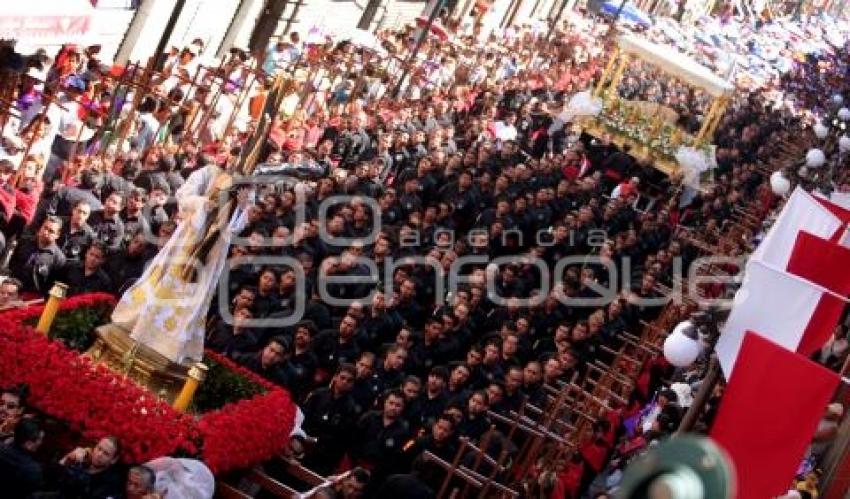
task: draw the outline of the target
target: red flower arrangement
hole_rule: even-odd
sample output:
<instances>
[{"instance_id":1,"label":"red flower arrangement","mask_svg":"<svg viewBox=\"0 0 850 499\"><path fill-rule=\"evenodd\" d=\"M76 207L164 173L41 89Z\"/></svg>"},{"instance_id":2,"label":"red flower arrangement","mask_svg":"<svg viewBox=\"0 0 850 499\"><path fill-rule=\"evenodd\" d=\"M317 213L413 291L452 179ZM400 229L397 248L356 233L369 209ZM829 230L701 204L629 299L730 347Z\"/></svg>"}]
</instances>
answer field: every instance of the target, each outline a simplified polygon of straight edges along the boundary
<instances>
[{"instance_id":1,"label":"red flower arrangement","mask_svg":"<svg viewBox=\"0 0 850 499\"><path fill-rule=\"evenodd\" d=\"M115 435L122 443L122 457L125 462L136 463L175 453L194 455L203 459L215 474L248 466L270 458L285 445L293 428L296 409L287 391L213 352L207 352L207 356L265 388L265 393L223 407L198 417L179 413L142 387L100 365L92 365L89 359L35 331L24 323L40 315L44 307L36 306L0 314L0 387L24 382L30 386L30 404L44 413L65 421L85 438L93 440L108 435ZM116 302L111 295L100 293L69 298L62 303L60 311L73 310L80 307L112 306Z\"/></svg>"},{"instance_id":2,"label":"red flower arrangement","mask_svg":"<svg viewBox=\"0 0 850 499\"><path fill-rule=\"evenodd\" d=\"M272 457L287 443L294 426L296 408L287 391L215 352L207 350L205 355L264 388L265 393L227 405L218 410L205 413L197 423L203 444L201 457L214 473L234 469L243 468Z\"/></svg>"},{"instance_id":3,"label":"red flower arrangement","mask_svg":"<svg viewBox=\"0 0 850 499\"><path fill-rule=\"evenodd\" d=\"M92 308L103 307L111 309L117 304L116 299L113 295L106 293L91 293L76 295L65 299L60 303L59 312L74 310L80 308ZM46 305L44 304L38 304L16 309L12 309L2 312L1 318L17 324L20 324L33 319L37 320L41 315Z\"/></svg>"}]
</instances>

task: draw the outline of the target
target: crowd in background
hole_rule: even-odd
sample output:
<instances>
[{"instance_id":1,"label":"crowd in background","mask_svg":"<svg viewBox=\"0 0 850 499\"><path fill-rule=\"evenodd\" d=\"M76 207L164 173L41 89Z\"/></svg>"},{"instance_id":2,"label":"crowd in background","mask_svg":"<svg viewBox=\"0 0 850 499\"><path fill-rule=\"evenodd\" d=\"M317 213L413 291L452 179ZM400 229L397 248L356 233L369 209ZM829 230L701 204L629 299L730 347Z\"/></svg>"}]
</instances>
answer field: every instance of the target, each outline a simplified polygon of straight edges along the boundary
<instances>
[{"instance_id":1,"label":"crowd in background","mask_svg":"<svg viewBox=\"0 0 850 499\"><path fill-rule=\"evenodd\" d=\"M736 208L757 198L765 216L776 202L757 164L768 160L800 129L801 119L771 99L776 88L796 102L812 100L811 68L825 61L846 79L845 56L804 59L768 91L737 95L715 135L718 168L709 187L685 197L686 187L616 147L608 137L590 137L556 118L571 94L590 88L600 76L612 44L602 21L551 38L518 29L515 38L424 43L421 61L394 93L413 32L381 33L387 59L351 43L310 45L294 34L273 43L259 63L238 49L221 61L199 62L200 42L170 52L147 93L120 86L122 72L98 59L97 47L66 46L56 57L0 53L0 62L23 69L15 89L17 109L3 130L0 158L0 219L9 276L0 286L0 306L45 295L55 281L67 283L71 294L105 290L118 295L135 280L180 222L174 194L190 173L213 165L227 169L236 163L261 111L275 72L292 74L282 110L261 150L257 172L270 180L259 184L246 227L231 249L232 256L286 256L299 265L251 264L228 270L227 315L212 300L206 345L290 390L304 413L303 433L291 442L290 452L306 466L326 476L357 465L357 471L334 495L387 494L402 482L408 491L434 489L436 472L416 460L425 449L451 462L463 436L476 443L494 422L487 412L508 415L527 403L544 406L547 386L574 380L596 361L609 364L625 332L635 332L658 316L665 304L646 305L675 282L677 261L687 268L700 251L680 235L682 226L709 239L718 236ZM556 497L608 497L631 459L676 429L697 380L679 372L685 387L664 385L672 373L662 362L650 366L629 401L598 417L591 434L568 462L540 462L527 481L527 490ZM76 449L58 464L74 476L44 474L67 497L154 497L150 468L116 469L118 442L105 438L90 450ZM43 486L41 464L30 461L44 433L35 421L19 417L26 395L10 389L2 393L11 444L0 451L0 482L19 483L25 475L33 491ZM638 65L624 78L621 90L631 99L658 100L678 109L698 128L702 98ZM303 298L306 310L296 325L284 328L252 328L251 319L289 317ZM451 295L441 294L455 260L473 256L481 259L459 270L468 280ZM598 256L594 263L569 264L559 276L540 272L532 263L541 260L551 270L565 257ZM325 286L333 297L355 300L349 307L332 307L318 293L328 275L358 278ZM617 297L599 306L566 305L600 297L599 285L614 287ZM321 202L339 193L350 196L321 214ZM518 445L503 436L496 445L514 452ZM746 254L750 241L740 241L732 253ZM374 277L362 257L374 263L380 274ZM510 256L510 263L494 266L490 260ZM13 479L9 469L27 471ZM144 494L129 490L141 482Z\"/></svg>"}]
</instances>

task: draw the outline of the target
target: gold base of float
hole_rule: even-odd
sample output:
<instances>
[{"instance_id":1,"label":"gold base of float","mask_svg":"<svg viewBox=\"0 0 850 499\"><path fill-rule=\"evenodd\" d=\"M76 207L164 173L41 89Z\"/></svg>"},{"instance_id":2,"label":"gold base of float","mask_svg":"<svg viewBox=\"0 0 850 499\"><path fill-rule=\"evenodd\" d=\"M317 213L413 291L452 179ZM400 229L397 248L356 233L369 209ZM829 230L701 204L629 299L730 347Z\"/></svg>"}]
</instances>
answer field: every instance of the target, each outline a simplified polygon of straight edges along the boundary
<instances>
[{"instance_id":1,"label":"gold base of float","mask_svg":"<svg viewBox=\"0 0 850 499\"><path fill-rule=\"evenodd\" d=\"M97 338L94 344L86 354L96 363L105 365L112 370L128 377L138 384L145 387L154 394L172 404L177 398L189 376L192 364L177 364L150 348L137 342L131 338L128 330L120 325L114 323L101 326L96 329Z\"/></svg>"},{"instance_id":2,"label":"gold base of float","mask_svg":"<svg viewBox=\"0 0 850 499\"><path fill-rule=\"evenodd\" d=\"M673 176L677 174L681 168L676 160L659 151L656 151L644 144L627 136L611 130L600 119L590 117L580 120L579 125L584 132L594 137L600 138L606 136L610 138L611 143L615 144L618 148L622 149L624 145L629 145L631 149L629 155L642 162L652 165L655 169L659 170L669 176Z\"/></svg>"}]
</instances>

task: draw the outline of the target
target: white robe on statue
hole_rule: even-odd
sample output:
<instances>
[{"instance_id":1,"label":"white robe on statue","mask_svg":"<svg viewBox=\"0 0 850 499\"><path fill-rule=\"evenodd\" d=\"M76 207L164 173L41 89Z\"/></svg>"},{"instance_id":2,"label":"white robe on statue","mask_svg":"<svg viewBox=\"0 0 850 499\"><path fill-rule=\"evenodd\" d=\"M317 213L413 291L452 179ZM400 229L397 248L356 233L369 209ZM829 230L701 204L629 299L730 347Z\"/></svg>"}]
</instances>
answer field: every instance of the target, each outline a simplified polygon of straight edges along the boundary
<instances>
[{"instance_id":1,"label":"white robe on statue","mask_svg":"<svg viewBox=\"0 0 850 499\"><path fill-rule=\"evenodd\" d=\"M171 238L156 256L139 279L122 296L112 315L112 321L130 329L132 339L151 348L176 363L200 361L202 359L208 309L226 262L231 238L243 229L247 220L245 210L237 206L230 220L228 230L224 231L207 256L205 266L198 268L196 282L187 282L181 277L182 264L187 262L186 254L195 240L199 237L207 216L206 202L214 180L223 170L212 164L192 173L176 193L181 213L181 221Z\"/></svg>"}]
</instances>

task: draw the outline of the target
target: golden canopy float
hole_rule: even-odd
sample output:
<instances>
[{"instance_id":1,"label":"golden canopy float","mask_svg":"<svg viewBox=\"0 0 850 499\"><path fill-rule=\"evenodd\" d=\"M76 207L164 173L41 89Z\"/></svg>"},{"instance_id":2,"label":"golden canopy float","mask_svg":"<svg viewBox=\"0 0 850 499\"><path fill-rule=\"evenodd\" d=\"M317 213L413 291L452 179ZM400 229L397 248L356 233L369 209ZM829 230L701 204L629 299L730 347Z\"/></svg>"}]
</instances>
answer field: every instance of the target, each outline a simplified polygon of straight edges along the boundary
<instances>
[{"instance_id":1,"label":"golden canopy float","mask_svg":"<svg viewBox=\"0 0 850 499\"><path fill-rule=\"evenodd\" d=\"M651 164L668 175L686 173L679 158L693 159L696 152L704 156L703 164L710 165L714 162L712 141L717 127L730 101L734 87L727 81L673 47L657 44L631 34L618 37L618 44L593 92L593 97L602 100L602 111L594 116L585 115L576 121L588 135L599 137L606 136L619 147L626 145L631 147L630 154L639 160ZM705 106L700 110L702 118L698 132L692 134L678 124L680 116L674 109L659 103L624 99L619 93L618 89L626 71L634 62L640 62L657 70L664 76L676 80L707 97Z\"/></svg>"}]
</instances>

